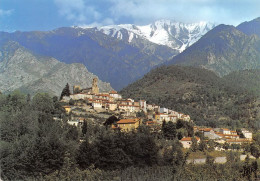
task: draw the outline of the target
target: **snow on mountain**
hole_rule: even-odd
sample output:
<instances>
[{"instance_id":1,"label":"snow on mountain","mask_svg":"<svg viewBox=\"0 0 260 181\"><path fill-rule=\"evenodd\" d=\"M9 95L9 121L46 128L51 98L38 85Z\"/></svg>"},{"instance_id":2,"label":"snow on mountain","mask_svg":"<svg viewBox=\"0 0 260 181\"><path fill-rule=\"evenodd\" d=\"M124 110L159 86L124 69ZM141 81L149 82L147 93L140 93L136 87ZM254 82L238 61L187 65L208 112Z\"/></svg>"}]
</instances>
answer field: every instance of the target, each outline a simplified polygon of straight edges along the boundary
<instances>
[{"instance_id":1,"label":"snow on mountain","mask_svg":"<svg viewBox=\"0 0 260 181\"><path fill-rule=\"evenodd\" d=\"M129 24L114 25L108 26L98 27L97 29L110 36L120 39L126 40L130 43L135 39L144 39L157 44L161 45L165 45L180 52L184 51L186 48L194 43L210 30L215 27L215 24L207 22L191 23L184 23L168 20L160 20L151 24L140 26Z\"/></svg>"}]
</instances>

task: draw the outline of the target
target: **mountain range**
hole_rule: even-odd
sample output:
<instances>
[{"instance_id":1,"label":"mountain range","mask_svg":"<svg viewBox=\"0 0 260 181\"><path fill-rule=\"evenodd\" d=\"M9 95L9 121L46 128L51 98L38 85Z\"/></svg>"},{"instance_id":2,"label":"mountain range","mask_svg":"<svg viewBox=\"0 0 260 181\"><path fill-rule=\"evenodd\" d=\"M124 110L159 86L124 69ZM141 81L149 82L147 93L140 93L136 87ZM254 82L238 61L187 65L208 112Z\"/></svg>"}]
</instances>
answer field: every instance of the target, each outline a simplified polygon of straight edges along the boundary
<instances>
[{"instance_id":1,"label":"mountain range","mask_svg":"<svg viewBox=\"0 0 260 181\"><path fill-rule=\"evenodd\" d=\"M184 112L190 115L196 124L207 125L213 127L222 127L224 126L232 128L241 127L249 127L253 129L259 129L260 109L259 110L260 102L259 96L260 86L260 36L259 38L260 29L259 18L242 24L236 27L227 25L219 25L208 32L196 42L171 60L162 66L151 71L141 79L125 87L121 92L123 96L138 99L145 99L150 103L154 103L175 110Z\"/></svg>"},{"instance_id":2,"label":"mountain range","mask_svg":"<svg viewBox=\"0 0 260 181\"><path fill-rule=\"evenodd\" d=\"M188 24L167 20L160 20L148 25L141 26L133 25L118 25L99 27L70 27L60 28L50 31L45 31L21 32L17 31L12 33L0 32L0 46L4 47L7 42L12 41L16 42L34 55L53 58L66 64L80 63L85 65L89 71L100 78L100 80L111 83L112 88L119 90L140 78L152 69L164 64L168 65L173 64L198 67L210 70L214 72L219 76L224 76L235 71L256 69L260 67L260 57L259 18L251 21L242 23L237 27L226 25L220 25L216 26L211 23L199 22L201 23ZM3 57L2 59L8 59L8 57ZM1 55L6 56L6 54Z\"/></svg>"},{"instance_id":3,"label":"mountain range","mask_svg":"<svg viewBox=\"0 0 260 181\"><path fill-rule=\"evenodd\" d=\"M126 24L109 26L99 27L98 29L104 33L110 36L127 41L130 43L135 44L136 40L147 40L156 44L161 45L165 45L175 50L179 53L183 51L188 47L194 43L210 30L215 27L215 24L209 22L189 23L184 23L168 20L160 20L154 22L154 23L142 26L139 26L131 24Z\"/></svg>"},{"instance_id":4,"label":"mountain range","mask_svg":"<svg viewBox=\"0 0 260 181\"><path fill-rule=\"evenodd\" d=\"M260 33L260 29L259 18L251 21L240 25L236 27L227 25L219 25L207 33L200 39L182 53L178 55L168 62L171 64L175 64L193 66L201 67L206 69L211 70L221 77L235 71L247 69L255 69L260 68L260 37L258 36Z\"/></svg>"},{"instance_id":5,"label":"mountain range","mask_svg":"<svg viewBox=\"0 0 260 181\"><path fill-rule=\"evenodd\" d=\"M79 63L67 64L61 62L51 57L38 56L28 50L20 45L16 42L8 42L0 48L0 88L1 92L10 92L19 89L23 92L26 93L34 94L38 92L47 92L53 95L59 96L62 90L68 82L71 86L75 85L79 85L83 87L91 87L93 78L96 76L88 71L84 65ZM99 86L101 91L108 91L113 90L109 83L98 81Z\"/></svg>"},{"instance_id":6,"label":"mountain range","mask_svg":"<svg viewBox=\"0 0 260 181\"><path fill-rule=\"evenodd\" d=\"M247 22L248 21L241 23L241 24L237 26L237 29L243 32L248 35L252 35L254 34L259 36L260 38L260 17L257 18L251 21Z\"/></svg>"},{"instance_id":7,"label":"mountain range","mask_svg":"<svg viewBox=\"0 0 260 181\"><path fill-rule=\"evenodd\" d=\"M147 26L121 25L121 29L112 33L108 33L108 27L102 27L86 28L74 27L60 28L52 31L14 32L12 33L0 32L0 45L10 41L15 41L27 49L39 55L52 57L66 63L81 63L85 65L89 71L95 74L103 81L110 82L112 87L118 90L126 86L130 83L138 79L155 67L165 63L199 38L214 25L205 23L191 24L186 24L168 21L163 21L159 21ZM129 43L129 36L133 37ZM121 34L122 36L115 36L115 34ZM145 31L146 28L150 31ZM165 37L160 39L163 35Z\"/></svg>"}]
</instances>

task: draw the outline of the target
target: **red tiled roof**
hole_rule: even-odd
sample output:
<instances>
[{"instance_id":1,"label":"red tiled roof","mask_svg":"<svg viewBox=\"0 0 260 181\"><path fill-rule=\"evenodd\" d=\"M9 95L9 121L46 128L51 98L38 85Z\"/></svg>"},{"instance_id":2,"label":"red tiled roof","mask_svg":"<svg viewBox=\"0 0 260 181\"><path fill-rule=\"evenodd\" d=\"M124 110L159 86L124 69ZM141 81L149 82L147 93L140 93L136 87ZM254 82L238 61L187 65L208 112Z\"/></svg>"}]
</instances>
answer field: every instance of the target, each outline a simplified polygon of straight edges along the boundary
<instances>
[{"instance_id":1,"label":"red tiled roof","mask_svg":"<svg viewBox=\"0 0 260 181\"><path fill-rule=\"evenodd\" d=\"M224 137L225 135L221 133L215 133L219 136Z\"/></svg>"},{"instance_id":2,"label":"red tiled roof","mask_svg":"<svg viewBox=\"0 0 260 181\"><path fill-rule=\"evenodd\" d=\"M109 93L111 94L117 94L117 91L114 91L114 90Z\"/></svg>"},{"instance_id":3,"label":"red tiled roof","mask_svg":"<svg viewBox=\"0 0 260 181\"><path fill-rule=\"evenodd\" d=\"M230 131L230 130L226 128L221 128L226 131Z\"/></svg>"},{"instance_id":4,"label":"red tiled roof","mask_svg":"<svg viewBox=\"0 0 260 181\"><path fill-rule=\"evenodd\" d=\"M192 137L185 137L180 140L182 141L192 141ZM199 138L195 136L195 137L197 140L198 141L201 139Z\"/></svg>"},{"instance_id":5,"label":"red tiled roof","mask_svg":"<svg viewBox=\"0 0 260 181\"><path fill-rule=\"evenodd\" d=\"M208 132L212 130L212 128L199 128L200 131Z\"/></svg>"},{"instance_id":6,"label":"red tiled roof","mask_svg":"<svg viewBox=\"0 0 260 181\"><path fill-rule=\"evenodd\" d=\"M155 121L147 121L146 124L157 124L157 122Z\"/></svg>"}]
</instances>

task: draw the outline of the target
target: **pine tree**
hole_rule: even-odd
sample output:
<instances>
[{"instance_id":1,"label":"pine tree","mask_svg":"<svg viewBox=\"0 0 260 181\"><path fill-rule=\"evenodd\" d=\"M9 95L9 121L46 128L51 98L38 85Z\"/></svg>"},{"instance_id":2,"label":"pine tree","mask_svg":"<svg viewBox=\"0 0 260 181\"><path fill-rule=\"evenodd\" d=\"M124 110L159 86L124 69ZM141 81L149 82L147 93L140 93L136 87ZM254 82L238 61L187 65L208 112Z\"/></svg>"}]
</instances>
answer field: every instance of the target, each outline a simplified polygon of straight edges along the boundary
<instances>
[{"instance_id":1,"label":"pine tree","mask_svg":"<svg viewBox=\"0 0 260 181\"><path fill-rule=\"evenodd\" d=\"M70 96L71 93L70 92L69 84L67 83L65 87L62 91L60 98L61 101L63 97L66 96Z\"/></svg>"},{"instance_id":2,"label":"pine tree","mask_svg":"<svg viewBox=\"0 0 260 181\"><path fill-rule=\"evenodd\" d=\"M86 135L87 131L87 123L85 119L82 126L82 132L83 136Z\"/></svg>"}]
</instances>

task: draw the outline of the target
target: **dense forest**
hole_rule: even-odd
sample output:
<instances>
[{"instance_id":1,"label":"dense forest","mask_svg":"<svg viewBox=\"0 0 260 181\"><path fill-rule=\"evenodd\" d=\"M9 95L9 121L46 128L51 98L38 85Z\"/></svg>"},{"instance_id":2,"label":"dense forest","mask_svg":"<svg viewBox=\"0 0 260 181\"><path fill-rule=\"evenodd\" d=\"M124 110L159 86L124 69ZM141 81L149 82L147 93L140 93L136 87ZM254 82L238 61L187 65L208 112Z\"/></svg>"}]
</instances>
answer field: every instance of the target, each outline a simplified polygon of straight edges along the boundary
<instances>
[{"instance_id":1,"label":"dense forest","mask_svg":"<svg viewBox=\"0 0 260 181\"><path fill-rule=\"evenodd\" d=\"M224 76L224 79L228 80L230 82L236 83L235 84L243 89L246 89L250 91L256 95L260 96L260 69L254 69L252 70L246 70L236 71L231 73L226 76Z\"/></svg>"},{"instance_id":2,"label":"dense forest","mask_svg":"<svg viewBox=\"0 0 260 181\"><path fill-rule=\"evenodd\" d=\"M240 161L237 154L232 152L227 152L228 161L224 164L214 164L212 157L208 155L212 150L205 148L205 142L198 144L194 141L190 150L184 151L178 140L183 136L194 136L191 123L179 121L176 123L169 122L162 125L162 131L158 133L154 133L146 126L141 126L135 131L126 133L119 130L111 130L109 124L99 125L84 121L82 128L73 126L67 124L68 117L65 113L60 104L57 97L52 98L47 94L37 94L32 98L28 95L26 96L17 92L7 95L0 95L0 149L1 179L6 180L120 180L220 180L248 180L258 178L259 172L257 161L246 159L245 163ZM207 161L205 165L201 165L187 164L186 161L190 153L200 151L207 155ZM260 134L257 134L253 143L250 147L259 158L260 155Z\"/></svg>"},{"instance_id":3,"label":"dense forest","mask_svg":"<svg viewBox=\"0 0 260 181\"><path fill-rule=\"evenodd\" d=\"M214 127L228 127L234 129L244 127L249 127L256 130L259 129L259 124L260 118L258 113L259 111L259 104L258 97L249 90L245 89L237 84L236 80L221 78L212 72L208 70L198 68L190 67L175 66L163 66L153 70L141 79L123 89L120 93L125 97L130 97L136 99L136 100L143 99L147 100L149 104L155 104L181 112L190 115L197 125L202 125Z\"/></svg>"}]
</instances>

